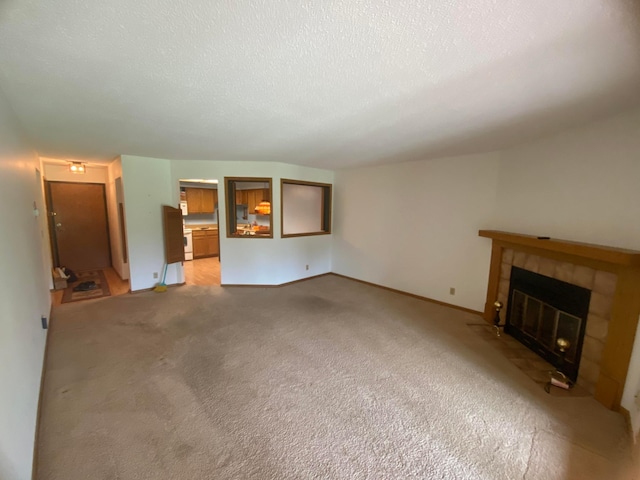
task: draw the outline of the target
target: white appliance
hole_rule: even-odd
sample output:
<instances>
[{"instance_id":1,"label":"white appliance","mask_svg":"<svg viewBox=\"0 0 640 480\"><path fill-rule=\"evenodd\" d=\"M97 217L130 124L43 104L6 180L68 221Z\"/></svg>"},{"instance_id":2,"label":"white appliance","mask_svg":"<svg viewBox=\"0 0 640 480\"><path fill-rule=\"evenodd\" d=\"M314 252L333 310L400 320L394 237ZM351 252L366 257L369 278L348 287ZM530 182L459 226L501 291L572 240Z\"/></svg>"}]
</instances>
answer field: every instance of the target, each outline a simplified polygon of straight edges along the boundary
<instances>
[{"instance_id":1,"label":"white appliance","mask_svg":"<svg viewBox=\"0 0 640 480\"><path fill-rule=\"evenodd\" d=\"M183 217L184 216L188 215L188 205L186 201L180 201L180 208L182 212Z\"/></svg>"},{"instance_id":2,"label":"white appliance","mask_svg":"<svg viewBox=\"0 0 640 480\"><path fill-rule=\"evenodd\" d=\"M185 260L193 260L193 251L192 230L185 227L183 230L183 237L185 252Z\"/></svg>"}]
</instances>

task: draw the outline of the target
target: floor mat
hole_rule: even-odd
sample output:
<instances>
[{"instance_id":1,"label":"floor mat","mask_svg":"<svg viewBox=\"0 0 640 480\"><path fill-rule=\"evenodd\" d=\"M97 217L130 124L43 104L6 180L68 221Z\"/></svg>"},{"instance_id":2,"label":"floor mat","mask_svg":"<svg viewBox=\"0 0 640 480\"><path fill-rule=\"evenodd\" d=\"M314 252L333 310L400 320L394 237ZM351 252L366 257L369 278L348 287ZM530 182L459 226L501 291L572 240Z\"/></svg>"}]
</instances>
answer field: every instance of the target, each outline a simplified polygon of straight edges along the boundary
<instances>
[{"instance_id":1,"label":"floor mat","mask_svg":"<svg viewBox=\"0 0 640 480\"><path fill-rule=\"evenodd\" d=\"M77 273L78 280L68 285L63 294L62 303L66 303L89 299L99 298L112 295L111 294L108 283L102 270L93 270L89 271ZM87 282L92 281L96 283L97 288L85 291L75 291L72 289L83 282Z\"/></svg>"}]
</instances>

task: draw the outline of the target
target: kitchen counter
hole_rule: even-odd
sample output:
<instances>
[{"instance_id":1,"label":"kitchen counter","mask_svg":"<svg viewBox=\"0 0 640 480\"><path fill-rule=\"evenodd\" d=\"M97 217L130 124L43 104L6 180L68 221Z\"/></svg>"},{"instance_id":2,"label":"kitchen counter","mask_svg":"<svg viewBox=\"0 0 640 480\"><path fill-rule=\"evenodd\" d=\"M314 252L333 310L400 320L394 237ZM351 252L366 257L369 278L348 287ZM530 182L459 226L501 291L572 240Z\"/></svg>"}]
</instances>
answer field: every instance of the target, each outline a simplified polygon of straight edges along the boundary
<instances>
[{"instance_id":1,"label":"kitchen counter","mask_svg":"<svg viewBox=\"0 0 640 480\"><path fill-rule=\"evenodd\" d=\"M207 224L185 224L184 227L186 229L191 229L192 231L205 230L213 230L217 231L218 230L218 226L214 224L215 225Z\"/></svg>"}]
</instances>

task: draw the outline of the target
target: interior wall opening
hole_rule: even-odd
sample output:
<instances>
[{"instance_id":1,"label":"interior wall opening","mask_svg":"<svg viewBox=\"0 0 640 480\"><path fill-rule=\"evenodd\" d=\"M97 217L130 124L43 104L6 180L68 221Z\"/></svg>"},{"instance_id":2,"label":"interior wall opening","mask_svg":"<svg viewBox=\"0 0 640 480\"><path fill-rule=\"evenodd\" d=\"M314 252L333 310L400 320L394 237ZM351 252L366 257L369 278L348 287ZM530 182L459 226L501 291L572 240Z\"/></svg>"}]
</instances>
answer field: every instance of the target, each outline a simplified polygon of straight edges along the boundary
<instances>
[{"instance_id":1,"label":"interior wall opening","mask_svg":"<svg viewBox=\"0 0 640 480\"><path fill-rule=\"evenodd\" d=\"M221 260L219 236L218 179L180 179L179 183L180 197L180 207L183 217L183 239L185 250L185 261L183 265L185 284L190 285L220 285L220 264Z\"/></svg>"}]
</instances>

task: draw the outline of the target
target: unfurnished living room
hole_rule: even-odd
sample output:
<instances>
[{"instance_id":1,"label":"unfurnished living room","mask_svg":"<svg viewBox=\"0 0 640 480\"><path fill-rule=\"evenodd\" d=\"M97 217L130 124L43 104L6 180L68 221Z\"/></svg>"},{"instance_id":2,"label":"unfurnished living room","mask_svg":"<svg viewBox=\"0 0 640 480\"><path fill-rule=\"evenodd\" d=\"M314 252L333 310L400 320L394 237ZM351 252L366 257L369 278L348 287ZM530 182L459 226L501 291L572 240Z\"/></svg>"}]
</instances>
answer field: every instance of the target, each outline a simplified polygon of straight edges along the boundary
<instances>
[{"instance_id":1,"label":"unfurnished living room","mask_svg":"<svg viewBox=\"0 0 640 480\"><path fill-rule=\"evenodd\" d=\"M495 1L491 0L303 1L112 0L107 2L7 0L0 2L0 226L0 480L215 479L640 479L640 251L640 3L635 0Z\"/></svg>"}]
</instances>

